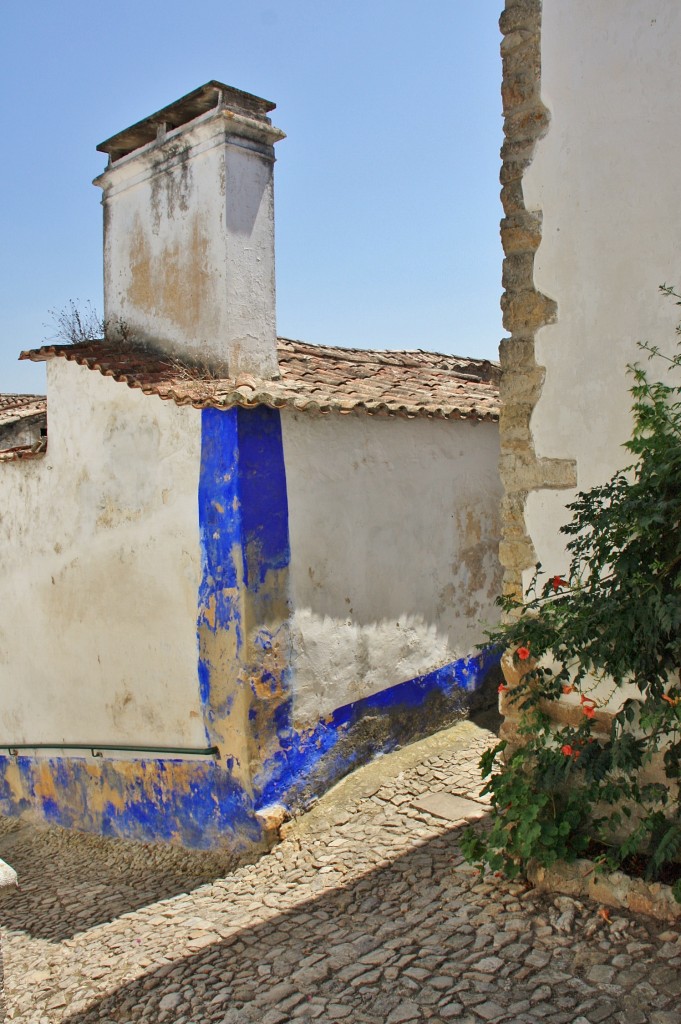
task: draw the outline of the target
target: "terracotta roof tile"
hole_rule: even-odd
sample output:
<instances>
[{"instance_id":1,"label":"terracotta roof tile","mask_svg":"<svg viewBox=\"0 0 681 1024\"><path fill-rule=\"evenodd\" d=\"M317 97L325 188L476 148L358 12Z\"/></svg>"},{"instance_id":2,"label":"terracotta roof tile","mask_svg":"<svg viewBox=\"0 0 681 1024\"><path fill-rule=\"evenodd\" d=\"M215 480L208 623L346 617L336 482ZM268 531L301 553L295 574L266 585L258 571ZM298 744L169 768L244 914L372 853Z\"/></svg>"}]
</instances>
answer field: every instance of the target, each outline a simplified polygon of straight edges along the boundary
<instances>
[{"instance_id":1,"label":"terracotta roof tile","mask_svg":"<svg viewBox=\"0 0 681 1024\"><path fill-rule=\"evenodd\" d=\"M35 416L46 415L46 397L38 395L10 394L0 394L0 427L4 427Z\"/></svg>"},{"instance_id":2,"label":"terracotta roof tile","mask_svg":"<svg viewBox=\"0 0 681 1024\"><path fill-rule=\"evenodd\" d=\"M498 363L419 351L382 351L334 348L278 338L280 379L266 380L245 373L239 377L216 379L169 357L103 342L89 342L72 345L50 345L22 353L20 358L41 361L55 357L67 358L151 395L198 408L265 405L308 412L381 415L454 419L497 420L499 414Z\"/></svg>"}]
</instances>

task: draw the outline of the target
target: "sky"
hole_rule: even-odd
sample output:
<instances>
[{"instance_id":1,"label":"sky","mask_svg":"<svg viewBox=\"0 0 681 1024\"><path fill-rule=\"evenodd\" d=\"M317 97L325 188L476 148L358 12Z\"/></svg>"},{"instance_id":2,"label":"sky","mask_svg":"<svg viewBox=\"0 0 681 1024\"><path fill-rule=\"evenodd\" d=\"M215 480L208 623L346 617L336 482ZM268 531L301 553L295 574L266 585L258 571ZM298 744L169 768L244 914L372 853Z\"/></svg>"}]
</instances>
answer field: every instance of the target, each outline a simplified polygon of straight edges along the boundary
<instances>
[{"instance_id":1,"label":"sky","mask_svg":"<svg viewBox=\"0 0 681 1024\"><path fill-rule=\"evenodd\" d=\"M288 134L276 147L275 195L278 334L310 342L362 348L414 348L496 359L502 332L499 304L502 254L499 239L499 149L502 142L498 19L502 0L273 0L204 0L196 6L175 0L124 0L101 7L88 0L3 1L0 13L0 113L4 143L0 171L0 392L44 392L44 366L17 361L18 352L54 338L54 311L90 302L102 310L102 221L99 190L90 183L105 167L105 157L95 145L213 78L276 102L272 122Z\"/></svg>"}]
</instances>

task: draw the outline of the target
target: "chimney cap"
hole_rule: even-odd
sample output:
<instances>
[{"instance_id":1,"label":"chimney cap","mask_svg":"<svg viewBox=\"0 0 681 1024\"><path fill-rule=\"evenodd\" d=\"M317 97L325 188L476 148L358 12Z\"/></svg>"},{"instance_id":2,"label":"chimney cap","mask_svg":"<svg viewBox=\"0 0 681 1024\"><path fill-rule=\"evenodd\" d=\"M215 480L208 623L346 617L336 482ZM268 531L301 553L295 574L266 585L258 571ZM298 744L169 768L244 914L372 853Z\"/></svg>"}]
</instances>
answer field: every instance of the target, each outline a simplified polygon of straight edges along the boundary
<instances>
[{"instance_id":1,"label":"chimney cap","mask_svg":"<svg viewBox=\"0 0 681 1024\"><path fill-rule=\"evenodd\" d=\"M159 135L159 130L164 131L175 129L191 121L214 108L223 107L261 122L267 126L272 123L267 113L277 107L275 103L237 89L215 80L211 80L160 110L118 133L98 145L97 151L107 153L112 162L155 140Z\"/></svg>"}]
</instances>

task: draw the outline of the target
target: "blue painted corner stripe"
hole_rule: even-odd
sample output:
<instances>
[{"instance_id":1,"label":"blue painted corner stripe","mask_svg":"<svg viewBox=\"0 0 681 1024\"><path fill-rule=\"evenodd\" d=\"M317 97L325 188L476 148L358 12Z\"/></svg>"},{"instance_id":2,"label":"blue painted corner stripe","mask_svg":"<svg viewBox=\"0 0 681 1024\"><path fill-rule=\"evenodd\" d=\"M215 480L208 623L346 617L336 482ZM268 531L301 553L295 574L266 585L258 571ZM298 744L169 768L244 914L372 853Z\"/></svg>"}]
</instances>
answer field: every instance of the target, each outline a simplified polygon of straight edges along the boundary
<instances>
[{"instance_id":1,"label":"blue painted corner stripe","mask_svg":"<svg viewBox=\"0 0 681 1024\"><path fill-rule=\"evenodd\" d=\"M206 623L206 611L215 600L215 616L211 623L211 629L229 628L233 623L237 612L228 593L239 585L238 568L234 557L235 547L241 545L242 526L239 487L239 445L237 409L221 410L209 408L202 411L202 441L198 496L198 507L202 568L202 574L199 591L199 621Z\"/></svg>"},{"instance_id":2,"label":"blue painted corner stripe","mask_svg":"<svg viewBox=\"0 0 681 1024\"><path fill-rule=\"evenodd\" d=\"M261 406L254 409L237 409L239 448L239 486L241 509L242 545L244 556L244 586L251 591L257 591L269 571L286 569L290 561L288 504L280 411Z\"/></svg>"}]
</instances>

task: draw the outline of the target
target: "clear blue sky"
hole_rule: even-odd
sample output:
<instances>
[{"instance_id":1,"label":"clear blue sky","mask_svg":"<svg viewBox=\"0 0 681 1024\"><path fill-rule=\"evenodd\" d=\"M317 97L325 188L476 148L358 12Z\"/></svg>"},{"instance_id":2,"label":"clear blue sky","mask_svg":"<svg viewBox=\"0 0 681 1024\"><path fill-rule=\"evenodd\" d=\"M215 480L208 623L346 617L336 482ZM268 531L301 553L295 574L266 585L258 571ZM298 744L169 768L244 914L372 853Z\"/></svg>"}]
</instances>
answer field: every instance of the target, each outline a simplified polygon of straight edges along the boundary
<instances>
[{"instance_id":1,"label":"clear blue sky","mask_svg":"<svg viewBox=\"0 0 681 1024\"><path fill-rule=\"evenodd\" d=\"M465 355L496 357L500 338L499 149L501 141L499 34L497 24L502 0L409 0L204 0L199 4L129 0L102 6L79 0L28 4L5 0L1 17L0 68L3 156L0 166L0 204L3 241L0 272L0 391L43 391L43 367L15 362L19 349L39 344L50 335L50 309L62 309L70 299L102 305L101 192L90 184L106 159L94 149L99 142L213 78L276 102L273 120L289 137L278 144L275 176L278 333L317 343L380 348L422 348Z\"/></svg>"}]
</instances>

